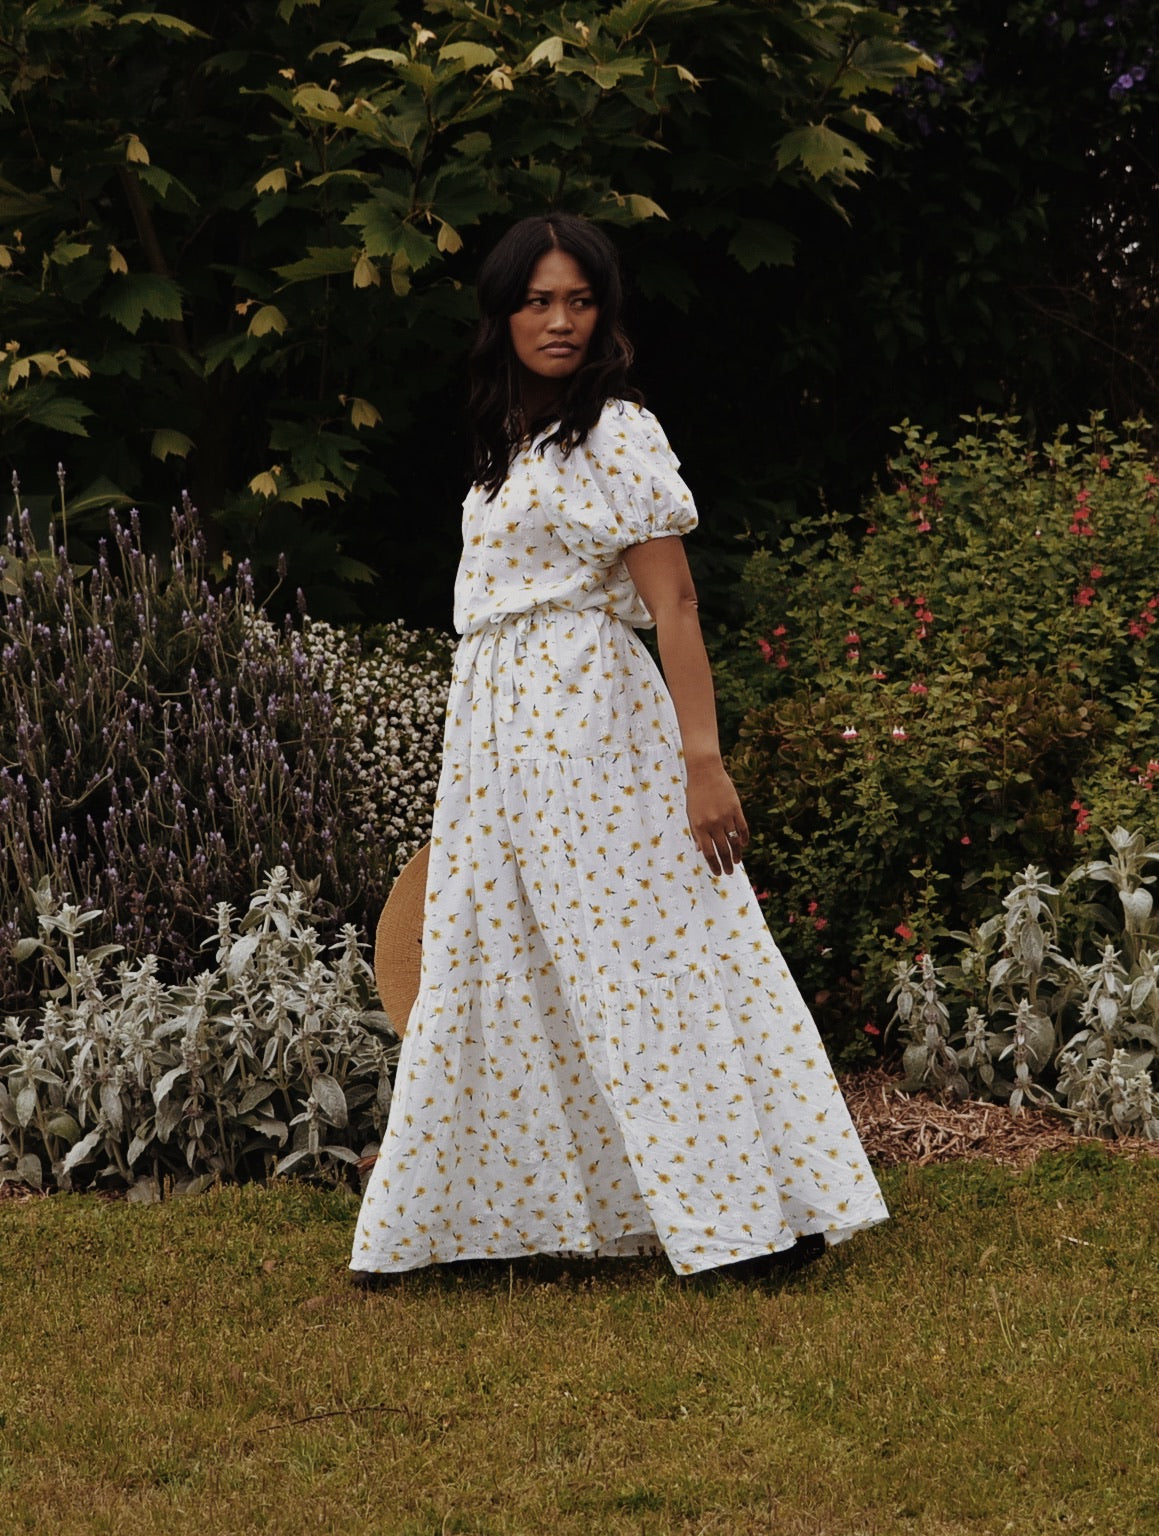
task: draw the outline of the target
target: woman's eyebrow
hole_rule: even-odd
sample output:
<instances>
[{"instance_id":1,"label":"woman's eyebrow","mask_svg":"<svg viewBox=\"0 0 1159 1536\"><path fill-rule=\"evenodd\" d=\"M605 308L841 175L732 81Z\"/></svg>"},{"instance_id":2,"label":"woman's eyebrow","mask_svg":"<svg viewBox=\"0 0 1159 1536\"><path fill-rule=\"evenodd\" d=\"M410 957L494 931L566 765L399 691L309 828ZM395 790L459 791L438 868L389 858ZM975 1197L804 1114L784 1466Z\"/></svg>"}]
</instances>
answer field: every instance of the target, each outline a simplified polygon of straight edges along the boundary
<instances>
[{"instance_id":1,"label":"woman's eyebrow","mask_svg":"<svg viewBox=\"0 0 1159 1536\"><path fill-rule=\"evenodd\" d=\"M528 296L551 295L557 290L550 288L532 285L527 290ZM567 290L567 296L572 297L590 293L592 289L590 283Z\"/></svg>"}]
</instances>

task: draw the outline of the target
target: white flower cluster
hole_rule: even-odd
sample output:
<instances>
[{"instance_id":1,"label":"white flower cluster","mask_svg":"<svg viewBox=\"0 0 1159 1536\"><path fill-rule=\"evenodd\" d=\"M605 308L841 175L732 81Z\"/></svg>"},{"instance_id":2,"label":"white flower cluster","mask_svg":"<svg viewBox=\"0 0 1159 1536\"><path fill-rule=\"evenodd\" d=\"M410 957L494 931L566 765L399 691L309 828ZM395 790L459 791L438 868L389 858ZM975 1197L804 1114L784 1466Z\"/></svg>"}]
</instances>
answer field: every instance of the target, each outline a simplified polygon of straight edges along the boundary
<instances>
[{"instance_id":1,"label":"white flower cluster","mask_svg":"<svg viewBox=\"0 0 1159 1536\"><path fill-rule=\"evenodd\" d=\"M448 684L448 652L395 622L382 626L380 643L364 655L346 634L319 620L307 620L302 634L306 655L320 664L323 682L338 707L339 718L358 745L352 765L358 789L350 809L358 840L394 849L399 866L422 846L429 835L440 764Z\"/></svg>"},{"instance_id":2,"label":"white flower cluster","mask_svg":"<svg viewBox=\"0 0 1159 1536\"><path fill-rule=\"evenodd\" d=\"M348 811L357 841L378 848L399 867L428 840L442 753L442 741L449 680L451 641L435 633L419 634L394 621L375 628L376 645L364 653L357 639L323 621L307 618L292 640L335 705L337 722L353 748L348 764L356 787ZM247 627L254 642L273 647L279 645L279 633L267 619L247 614Z\"/></svg>"}]
</instances>

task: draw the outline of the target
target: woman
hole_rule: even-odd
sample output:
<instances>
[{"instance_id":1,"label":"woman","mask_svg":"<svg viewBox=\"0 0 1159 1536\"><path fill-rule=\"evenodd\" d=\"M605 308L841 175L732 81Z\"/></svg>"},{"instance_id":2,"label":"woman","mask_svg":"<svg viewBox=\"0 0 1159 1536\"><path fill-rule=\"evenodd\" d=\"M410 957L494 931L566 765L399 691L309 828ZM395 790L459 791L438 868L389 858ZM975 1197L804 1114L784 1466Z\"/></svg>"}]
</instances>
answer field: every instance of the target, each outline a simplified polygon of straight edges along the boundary
<instances>
[{"instance_id":1,"label":"woman","mask_svg":"<svg viewBox=\"0 0 1159 1536\"><path fill-rule=\"evenodd\" d=\"M682 1275L793 1249L802 1257L887 1215L809 1014L768 932L739 860L749 830L719 750L711 679L681 537L696 525L696 511L661 429L625 381L632 351L620 327L621 286L613 247L594 225L558 213L515 224L484 263L478 287L483 318L471 362L476 482L464 503L464 548L455 590L456 653L431 846L420 990L404 1038L388 1129L360 1213L350 1268L368 1276L453 1260L547 1252L604 1255L663 1250ZM667 688L635 632L654 623Z\"/></svg>"}]
</instances>

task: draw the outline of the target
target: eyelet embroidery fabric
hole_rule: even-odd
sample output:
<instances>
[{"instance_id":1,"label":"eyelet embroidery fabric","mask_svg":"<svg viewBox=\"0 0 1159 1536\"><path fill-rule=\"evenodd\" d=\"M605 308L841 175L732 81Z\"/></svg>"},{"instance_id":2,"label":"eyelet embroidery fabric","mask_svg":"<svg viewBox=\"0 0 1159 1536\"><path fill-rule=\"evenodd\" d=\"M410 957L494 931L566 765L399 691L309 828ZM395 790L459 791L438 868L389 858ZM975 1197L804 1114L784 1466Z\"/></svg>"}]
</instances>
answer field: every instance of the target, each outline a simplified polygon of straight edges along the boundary
<instances>
[{"instance_id":1,"label":"eyelet embroidery fabric","mask_svg":"<svg viewBox=\"0 0 1159 1536\"><path fill-rule=\"evenodd\" d=\"M695 528L695 506L657 421L634 404L610 402L584 445L565 458L556 449L521 454L493 502L475 487L464 502L464 549L455 591L456 651L431 845L420 990L404 1038L388 1127L360 1209L350 1267L359 1272L389 1272L458 1259L511 1257L538 1252L614 1255L662 1250L683 1274L789 1247L802 1234L820 1232L835 1243L888 1214L807 1009L769 933L744 870L714 880L687 827L678 725L663 680L635 631L651 624L621 557L631 545Z\"/></svg>"}]
</instances>

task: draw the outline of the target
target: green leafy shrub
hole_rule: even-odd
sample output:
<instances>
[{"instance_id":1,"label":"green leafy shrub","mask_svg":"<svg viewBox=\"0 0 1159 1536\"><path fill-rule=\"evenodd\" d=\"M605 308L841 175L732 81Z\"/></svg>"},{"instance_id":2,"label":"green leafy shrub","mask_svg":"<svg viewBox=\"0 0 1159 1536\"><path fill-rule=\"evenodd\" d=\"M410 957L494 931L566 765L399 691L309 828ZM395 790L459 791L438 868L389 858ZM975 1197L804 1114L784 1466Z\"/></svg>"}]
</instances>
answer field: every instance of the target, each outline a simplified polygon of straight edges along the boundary
<instances>
[{"instance_id":1,"label":"green leafy shrub","mask_svg":"<svg viewBox=\"0 0 1159 1536\"><path fill-rule=\"evenodd\" d=\"M1159 1097L1153 1069L1159 1045L1159 925L1150 888L1157 879L1148 866L1159 863L1159 844L1119 826L1109 835L1110 857L1082 862L1055 888L1033 864L1020 873L1000 912L968 932L952 935L963 945L955 965L939 968L931 954L898 961L890 1000L896 1004L893 1019L907 1042L903 1057L908 1087L951 1088L956 1094L1007 1100L1015 1110L1027 1101L1059 1108L1083 1134L1136 1134L1159 1140ZM1111 887L1111 902L1065 900L1091 881Z\"/></svg>"},{"instance_id":2,"label":"green leafy shrub","mask_svg":"<svg viewBox=\"0 0 1159 1536\"><path fill-rule=\"evenodd\" d=\"M370 1006L374 978L352 925L329 950L322 944L310 910L318 885L303 886L277 867L254 894L243 919L226 903L217 904L215 962L183 983L164 983L156 955L111 965L118 946L85 947L103 914L55 898L45 881L37 892L39 936L20 941L21 959L38 958L46 975L40 1010L32 1026L8 1016L0 1033L0 1179L41 1187L126 1187L134 1199L154 1200L169 1188L188 1193L218 1178L234 1180L291 1172L342 1176L385 1128L397 1042L385 1015Z\"/></svg>"},{"instance_id":3,"label":"green leafy shrub","mask_svg":"<svg viewBox=\"0 0 1159 1536\"><path fill-rule=\"evenodd\" d=\"M984 416L951 447L907 424L889 477L864 508L864 522L837 514L752 557L744 582L747 621L722 647L717 669L724 720L739 734L731 762L755 831L747 863L790 960L814 997L832 1046L852 1051L864 1025L879 1032L892 959L950 929L967 928L995 905L1009 875L1030 860L1056 869L1073 863L1091 822L1156 829L1155 781L1159 774L1159 708L1154 681L1159 654L1159 526L1156 471L1133 436L1122 440L1096 422L1034 451L1011 422Z\"/></svg>"},{"instance_id":4,"label":"green leafy shrub","mask_svg":"<svg viewBox=\"0 0 1159 1536\"><path fill-rule=\"evenodd\" d=\"M282 863L319 882L318 901L333 934L344 919L369 924L397 865L426 839L433 807L449 669L446 639L385 625L364 653L357 640L316 622L278 628L262 618L245 565L232 584L211 584L196 519L189 507L176 516L167 563L146 555L135 517L113 525L113 539L87 571L72 566L63 552L37 552L27 518L9 529L0 564L0 1007L19 1013L33 997L11 945L35 918L39 887L72 892L78 907L101 909L100 938L123 946L130 959L154 953L178 979L198 963L201 915L219 898L244 904L263 870Z\"/></svg>"}]
</instances>

